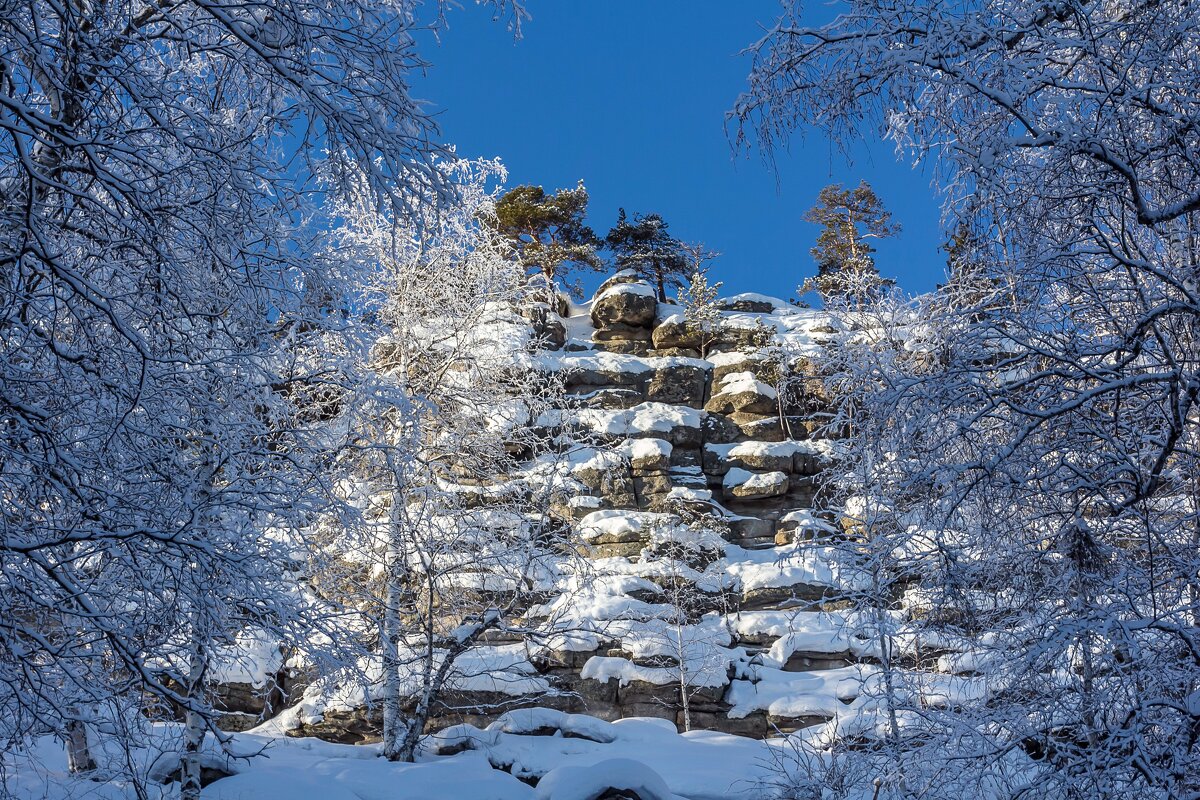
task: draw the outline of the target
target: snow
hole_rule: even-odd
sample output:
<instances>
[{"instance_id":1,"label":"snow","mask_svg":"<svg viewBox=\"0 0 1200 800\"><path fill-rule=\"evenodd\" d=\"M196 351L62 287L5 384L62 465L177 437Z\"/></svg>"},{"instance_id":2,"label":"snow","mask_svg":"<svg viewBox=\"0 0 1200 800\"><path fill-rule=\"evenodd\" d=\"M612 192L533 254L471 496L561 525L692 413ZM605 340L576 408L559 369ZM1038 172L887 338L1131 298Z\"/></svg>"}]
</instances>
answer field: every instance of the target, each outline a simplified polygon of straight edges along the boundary
<instances>
[{"instance_id":1,"label":"snow","mask_svg":"<svg viewBox=\"0 0 1200 800\"><path fill-rule=\"evenodd\" d=\"M567 765L556 768L547 773L539 783L535 795L536 800L596 800L611 789L635 792L641 800L673 800L676 796L671 793L667 785L658 774L641 762L630 759L610 759L591 765Z\"/></svg>"},{"instance_id":2,"label":"snow","mask_svg":"<svg viewBox=\"0 0 1200 800\"><path fill-rule=\"evenodd\" d=\"M675 524L678 520L673 515L656 513L621 510L602 510L590 513L581 520L577 529L579 533L585 540L590 541L606 536L616 539L620 537L635 538L644 534L648 537L651 530L656 527Z\"/></svg>"},{"instance_id":3,"label":"snow","mask_svg":"<svg viewBox=\"0 0 1200 800\"><path fill-rule=\"evenodd\" d=\"M541 367L553 372L577 373L587 371L611 374L623 374L638 375L674 367L694 367L707 370L710 362L700 359L678 356L645 357L626 354L611 353L606 351L588 351L586 352L544 352L537 355L534 361Z\"/></svg>"},{"instance_id":4,"label":"snow","mask_svg":"<svg viewBox=\"0 0 1200 800\"><path fill-rule=\"evenodd\" d=\"M390 800L446 800L450 798L466 800L528 800L534 796L532 789L504 772L494 769L483 754L471 751L447 758L413 764L393 763L377 757L377 747L362 748L369 760L345 752L354 746L342 746L326 756L321 747L307 759L302 749L280 746L277 742L272 744L261 764L239 775L212 783L202 794L204 800L340 800ZM301 750L293 756L292 749Z\"/></svg>"},{"instance_id":5,"label":"snow","mask_svg":"<svg viewBox=\"0 0 1200 800\"><path fill-rule=\"evenodd\" d=\"M813 612L794 609L790 610L767 610L740 611L726 616L726 622L739 637L763 636L776 639L794 634L815 634L822 632L857 631L865 627L856 623L855 616L850 612ZM898 616L901 612L893 612Z\"/></svg>"},{"instance_id":6,"label":"snow","mask_svg":"<svg viewBox=\"0 0 1200 800\"><path fill-rule=\"evenodd\" d=\"M834 547L805 546L798 543L764 550L747 550L735 545L728 545L726 549L725 569L740 581L743 591L775 587L785 587L803 584L836 587L849 582L836 565Z\"/></svg>"},{"instance_id":7,"label":"snow","mask_svg":"<svg viewBox=\"0 0 1200 800\"><path fill-rule=\"evenodd\" d=\"M680 674L677 668L641 666L625 658L601 656L593 656L585 664L580 673L581 677L602 682L617 680L620 686L626 686L631 682L636 681L662 686L680 683ZM721 688L728 683L727 671L728 662L724 666L702 662L696 665L696 671L689 671L688 682L690 686L700 687Z\"/></svg>"},{"instance_id":8,"label":"snow","mask_svg":"<svg viewBox=\"0 0 1200 800\"><path fill-rule=\"evenodd\" d=\"M751 472L741 468L731 468L723 478L723 487L728 490L737 488L744 489L750 492L774 492L779 490L789 482L785 473L774 471L759 473Z\"/></svg>"},{"instance_id":9,"label":"snow","mask_svg":"<svg viewBox=\"0 0 1200 800\"><path fill-rule=\"evenodd\" d=\"M795 311L799 308L786 301L779 298L758 293L750 292L746 292L731 296L719 299L718 304L727 305L739 302L745 302L766 303L771 305L775 311Z\"/></svg>"},{"instance_id":10,"label":"snow","mask_svg":"<svg viewBox=\"0 0 1200 800\"><path fill-rule=\"evenodd\" d=\"M500 716L488 729L513 734L531 734L547 729L552 729L565 735L601 743L608 743L614 741L616 736L611 723L587 715L567 713L553 709L535 707L510 711Z\"/></svg>"},{"instance_id":11,"label":"snow","mask_svg":"<svg viewBox=\"0 0 1200 800\"><path fill-rule=\"evenodd\" d=\"M700 428L702 413L689 407L647 401L630 409L617 410L581 409L576 416L581 423L596 433L629 437L654 433L666 434L677 428Z\"/></svg>"},{"instance_id":12,"label":"snow","mask_svg":"<svg viewBox=\"0 0 1200 800\"><path fill-rule=\"evenodd\" d=\"M529 660L529 653L523 644L512 644L475 647L458 656L446 680L446 688L466 692L492 692L515 697L551 693L552 687ZM329 675L319 679L305 689L299 703L287 709L269 722L274 729L287 730L297 727L298 723L311 724L320 722L328 711L346 712L380 700L382 689L382 666L380 657L361 658L355 669ZM402 694L412 695L420 685L422 664L419 649L401 648L400 681ZM439 663L444 654L440 650L435 657Z\"/></svg>"},{"instance_id":13,"label":"snow","mask_svg":"<svg viewBox=\"0 0 1200 800\"><path fill-rule=\"evenodd\" d=\"M258 688L264 688L284 666L284 659L278 641L259 629L247 629L238 633L233 644L216 648L210 672L212 680L217 683L242 683Z\"/></svg>"},{"instance_id":14,"label":"snow","mask_svg":"<svg viewBox=\"0 0 1200 800\"><path fill-rule=\"evenodd\" d=\"M667 500L676 500L686 502L707 502L712 500L712 491L707 489L696 489L683 486L675 486L667 493Z\"/></svg>"},{"instance_id":15,"label":"snow","mask_svg":"<svg viewBox=\"0 0 1200 800\"><path fill-rule=\"evenodd\" d=\"M837 527L818 516L813 511L806 509L789 512L780 517L779 523L795 523L795 529L803 531L814 531L826 533L837 533Z\"/></svg>"},{"instance_id":16,"label":"snow","mask_svg":"<svg viewBox=\"0 0 1200 800\"><path fill-rule=\"evenodd\" d=\"M804 454L823 455L828 452L829 446L824 440L804 441L789 441L778 442L747 441L733 444L705 444L706 450L715 454L723 460L728 460L743 457L789 457L798 453Z\"/></svg>"},{"instance_id":17,"label":"snow","mask_svg":"<svg viewBox=\"0 0 1200 800\"><path fill-rule=\"evenodd\" d=\"M712 353L708 356L707 361L714 366L726 366L736 364L757 362L758 360L754 355L740 350L732 350L734 351Z\"/></svg>"},{"instance_id":18,"label":"snow","mask_svg":"<svg viewBox=\"0 0 1200 800\"><path fill-rule=\"evenodd\" d=\"M657 294L655 290L647 284L640 282L622 283L616 284L606 289L600 294L594 298L593 303L594 304L608 297L623 294L642 296L649 297L657 299Z\"/></svg>"},{"instance_id":19,"label":"snow","mask_svg":"<svg viewBox=\"0 0 1200 800\"><path fill-rule=\"evenodd\" d=\"M865 682L878 668L859 665L844 668L807 672L787 672L767 667L754 668L753 680L734 680L727 691L726 699L733 707L728 714L732 718L743 718L756 711L764 711L773 716L791 718L818 716L832 718L848 712L847 706L862 694Z\"/></svg>"},{"instance_id":20,"label":"snow","mask_svg":"<svg viewBox=\"0 0 1200 800\"><path fill-rule=\"evenodd\" d=\"M628 440L617 449L632 461L666 459L670 457L673 449L672 445L665 440L650 438Z\"/></svg>"},{"instance_id":21,"label":"snow","mask_svg":"<svg viewBox=\"0 0 1200 800\"><path fill-rule=\"evenodd\" d=\"M650 764L673 793L689 800L759 800L764 797L756 782L771 773L771 765L788 747L778 740L763 742L743 737L706 731L679 734L672 723L662 719L626 718L610 724L616 739L606 744L575 737L535 737L505 734L491 728L485 730L464 726L456 734L456 740L484 751L489 760L519 778L536 779L564 766L592 766L614 758L631 759Z\"/></svg>"},{"instance_id":22,"label":"snow","mask_svg":"<svg viewBox=\"0 0 1200 800\"><path fill-rule=\"evenodd\" d=\"M602 503L602 498L592 495L574 495L568 501L568 507L574 509L598 509Z\"/></svg>"},{"instance_id":23,"label":"snow","mask_svg":"<svg viewBox=\"0 0 1200 800\"><path fill-rule=\"evenodd\" d=\"M719 394L734 394L748 392L756 394L772 399L777 398L776 389L757 379L753 373L748 371L728 373L721 379Z\"/></svg>"},{"instance_id":24,"label":"snow","mask_svg":"<svg viewBox=\"0 0 1200 800\"><path fill-rule=\"evenodd\" d=\"M587 470L606 471L621 466L622 462L620 454L611 450L583 447L574 449L566 454L566 462L572 472Z\"/></svg>"}]
</instances>

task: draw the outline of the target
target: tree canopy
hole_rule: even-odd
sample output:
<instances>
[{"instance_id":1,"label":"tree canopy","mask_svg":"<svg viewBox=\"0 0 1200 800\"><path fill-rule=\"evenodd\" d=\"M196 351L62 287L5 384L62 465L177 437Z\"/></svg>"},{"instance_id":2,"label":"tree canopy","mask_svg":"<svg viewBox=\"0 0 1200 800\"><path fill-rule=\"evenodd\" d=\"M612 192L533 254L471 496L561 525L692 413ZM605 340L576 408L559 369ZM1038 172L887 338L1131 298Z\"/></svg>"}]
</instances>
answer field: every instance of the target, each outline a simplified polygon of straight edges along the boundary
<instances>
[{"instance_id":1,"label":"tree canopy","mask_svg":"<svg viewBox=\"0 0 1200 800\"><path fill-rule=\"evenodd\" d=\"M873 257L875 250L872 241L899 234L900 226L891 220L891 215L870 185L863 180L856 188L847 189L836 183L822 189L813 208L805 213L803 220L823 227L815 246L810 251L817 264L818 274L804 283L801 292L816 290L823 300L838 299L858 304L878 295L880 290L895 283L880 276Z\"/></svg>"},{"instance_id":2,"label":"tree canopy","mask_svg":"<svg viewBox=\"0 0 1200 800\"><path fill-rule=\"evenodd\" d=\"M619 269L630 269L656 286L659 302L667 302L667 288L677 289L682 288L691 268L688 250L681 241L670 235L666 221L658 213L644 214L634 214L632 220L628 219L625 209L621 207L617 223L608 233L605 239L607 246L613 251L616 265Z\"/></svg>"},{"instance_id":3,"label":"tree canopy","mask_svg":"<svg viewBox=\"0 0 1200 800\"><path fill-rule=\"evenodd\" d=\"M571 267L597 271L604 269L604 265L597 252L601 242L585 221L589 197L581 180L575 189L562 189L548 195L541 186L525 185L518 186L503 194L495 204L495 223L497 231L508 239L526 268L541 276L551 291L557 278Z\"/></svg>"}]
</instances>

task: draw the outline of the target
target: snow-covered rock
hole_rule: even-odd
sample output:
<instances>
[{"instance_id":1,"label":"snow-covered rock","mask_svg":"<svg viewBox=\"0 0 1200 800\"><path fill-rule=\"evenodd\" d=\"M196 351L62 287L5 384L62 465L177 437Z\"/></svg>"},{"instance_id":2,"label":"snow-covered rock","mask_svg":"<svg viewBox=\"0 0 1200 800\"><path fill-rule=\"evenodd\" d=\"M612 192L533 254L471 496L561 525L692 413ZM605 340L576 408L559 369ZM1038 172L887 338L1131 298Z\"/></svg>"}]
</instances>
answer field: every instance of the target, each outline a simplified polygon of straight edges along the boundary
<instances>
[{"instance_id":1,"label":"snow-covered rock","mask_svg":"<svg viewBox=\"0 0 1200 800\"><path fill-rule=\"evenodd\" d=\"M746 414L770 414L777 411L777 393L772 387L757 379L751 371L729 373L720 380L719 391L716 391L705 405L705 410L716 413L729 414L741 413Z\"/></svg>"},{"instance_id":2,"label":"snow-covered rock","mask_svg":"<svg viewBox=\"0 0 1200 800\"><path fill-rule=\"evenodd\" d=\"M598 800L598 798L619 796L628 800L675 800L676 796L670 790L660 775L640 761L622 758L605 760L589 766L566 765L552 770L539 781L534 800Z\"/></svg>"},{"instance_id":3,"label":"snow-covered rock","mask_svg":"<svg viewBox=\"0 0 1200 800\"><path fill-rule=\"evenodd\" d=\"M624 326L649 329L654 323L657 307L657 297L654 289L643 283L621 283L610 286L597 295L592 304L591 317L593 324L598 330Z\"/></svg>"},{"instance_id":4,"label":"snow-covered rock","mask_svg":"<svg viewBox=\"0 0 1200 800\"><path fill-rule=\"evenodd\" d=\"M785 495L789 489L789 480L786 473L775 471L758 473L739 468L732 468L725 474L722 484L727 497L740 500L754 500Z\"/></svg>"}]
</instances>

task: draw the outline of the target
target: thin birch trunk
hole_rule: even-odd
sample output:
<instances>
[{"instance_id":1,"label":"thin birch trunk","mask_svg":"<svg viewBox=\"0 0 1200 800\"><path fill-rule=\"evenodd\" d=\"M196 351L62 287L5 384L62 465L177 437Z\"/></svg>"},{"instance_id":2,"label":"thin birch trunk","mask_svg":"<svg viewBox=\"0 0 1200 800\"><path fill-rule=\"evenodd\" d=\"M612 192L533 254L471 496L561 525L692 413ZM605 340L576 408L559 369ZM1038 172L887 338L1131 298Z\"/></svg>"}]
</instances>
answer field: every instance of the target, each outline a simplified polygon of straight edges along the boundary
<instances>
[{"instance_id":1,"label":"thin birch trunk","mask_svg":"<svg viewBox=\"0 0 1200 800\"><path fill-rule=\"evenodd\" d=\"M195 641L189 660L189 669L187 679L186 696L190 704L185 715L184 752L181 761L181 783L180 796L181 800L200 800L201 786L201 750L207 730L207 725L203 716L195 710L195 701L201 698L203 691L203 682L207 664L204 649L200 641Z\"/></svg>"},{"instance_id":2,"label":"thin birch trunk","mask_svg":"<svg viewBox=\"0 0 1200 800\"><path fill-rule=\"evenodd\" d=\"M95 770L97 766L91 754L87 734L86 725L82 720L74 719L67 724L67 752L69 773L78 774Z\"/></svg>"}]
</instances>

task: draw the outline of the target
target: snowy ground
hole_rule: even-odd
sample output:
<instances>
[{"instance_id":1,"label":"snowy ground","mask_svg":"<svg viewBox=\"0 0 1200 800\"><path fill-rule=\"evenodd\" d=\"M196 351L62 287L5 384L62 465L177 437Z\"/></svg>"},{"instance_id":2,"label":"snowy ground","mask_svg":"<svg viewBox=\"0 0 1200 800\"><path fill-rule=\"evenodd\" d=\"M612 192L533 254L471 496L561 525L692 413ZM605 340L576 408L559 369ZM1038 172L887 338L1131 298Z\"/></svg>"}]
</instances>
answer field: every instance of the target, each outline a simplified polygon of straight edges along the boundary
<instances>
[{"instance_id":1,"label":"snowy ground","mask_svg":"<svg viewBox=\"0 0 1200 800\"><path fill-rule=\"evenodd\" d=\"M378 746L334 744L310 738L284 738L254 732L233 735L228 749L249 757L228 759L213 752L210 759L238 773L212 783L202 791L204 800L590 800L607 787L636 788L645 800L707 800L770 797L767 785L775 765L791 751L784 739L763 741L706 731L679 734L670 722L636 717L609 723L594 718L539 709L511 712L484 730L458 725L433 738L418 764L395 764L382 759ZM38 739L33 750L5 764L4 786L12 796L24 800L124 800L138 796L134 786L117 778L106 782L73 778L67 774L65 751L55 740ZM177 796L178 784L148 786L150 800ZM109 752L101 769L117 770L120 757ZM139 760L156 761L148 750L135 755ZM160 735L170 736L169 726L159 726ZM450 755L434 754L463 748L469 748Z\"/></svg>"}]
</instances>

